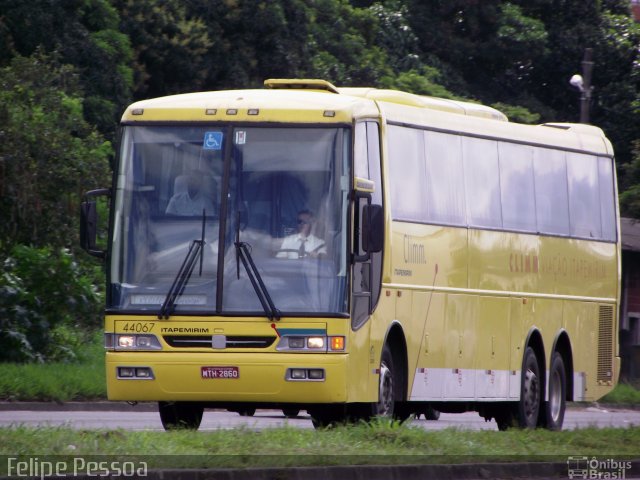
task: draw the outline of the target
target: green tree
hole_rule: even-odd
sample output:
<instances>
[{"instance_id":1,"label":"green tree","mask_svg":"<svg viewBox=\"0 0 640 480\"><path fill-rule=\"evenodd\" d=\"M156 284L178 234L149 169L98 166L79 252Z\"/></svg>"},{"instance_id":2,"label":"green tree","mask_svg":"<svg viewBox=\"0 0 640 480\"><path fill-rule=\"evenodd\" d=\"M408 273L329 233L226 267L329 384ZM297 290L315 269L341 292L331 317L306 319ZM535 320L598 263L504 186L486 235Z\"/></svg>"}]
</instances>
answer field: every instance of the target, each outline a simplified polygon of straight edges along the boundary
<instances>
[{"instance_id":1,"label":"green tree","mask_svg":"<svg viewBox=\"0 0 640 480\"><path fill-rule=\"evenodd\" d=\"M112 3L119 13L121 31L129 36L134 54L134 92L137 99L197 90L201 88L207 75L207 57L216 44L210 38L207 27L201 18L189 18L184 2L167 0L112 0Z\"/></svg>"},{"instance_id":2,"label":"green tree","mask_svg":"<svg viewBox=\"0 0 640 480\"><path fill-rule=\"evenodd\" d=\"M81 193L87 189L107 184L109 176L108 158L111 152L111 145L83 118L83 105L76 74L72 67L60 65L54 58L38 52L27 58L16 55L9 66L0 69L0 218L0 251L6 251L17 243L38 246L76 246L78 237L78 205Z\"/></svg>"},{"instance_id":3,"label":"green tree","mask_svg":"<svg viewBox=\"0 0 640 480\"><path fill-rule=\"evenodd\" d=\"M49 247L35 248L16 244L0 267L0 361L74 360L87 326L97 327L100 317L101 295L92 282L93 275L75 261L70 253L64 249L56 250Z\"/></svg>"},{"instance_id":4,"label":"green tree","mask_svg":"<svg viewBox=\"0 0 640 480\"><path fill-rule=\"evenodd\" d=\"M624 190L620 195L620 206L623 214L635 218L640 219L640 138L632 143L632 161L622 167L624 178L622 187Z\"/></svg>"},{"instance_id":5,"label":"green tree","mask_svg":"<svg viewBox=\"0 0 640 480\"><path fill-rule=\"evenodd\" d=\"M13 0L0 0L0 66L6 65L15 56L29 57L38 49L47 53L58 52L62 63L75 66L84 94L82 99L85 118L103 132L113 134L116 120L130 98L132 81L131 54L128 37L119 31L119 16L108 0L34 0L27 2L17 2Z\"/></svg>"},{"instance_id":6,"label":"green tree","mask_svg":"<svg viewBox=\"0 0 640 480\"><path fill-rule=\"evenodd\" d=\"M392 70L385 49L376 44L379 28L379 18L373 10L354 8L345 0L317 0L312 3L313 9L308 40L310 63L305 73L310 76L327 79L338 85L349 86L377 86L383 76L391 74Z\"/></svg>"},{"instance_id":7,"label":"green tree","mask_svg":"<svg viewBox=\"0 0 640 480\"><path fill-rule=\"evenodd\" d=\"M300 75L308 60L308 35L311 9L308 5L310 0L195 0L188 3L188 15L203 20L208 29L209 37L215 41L208 52L206 65L207 75L205 86L212 89L248 87L259 87L267 77L291 77Z\"/></svg>"},{"instance_id":8,"label":"green tree","mask_svg":"<svg viewBox=\"0 0 640 480\"><path fill-rule=\"evenodd\" d=\"M548 49L548 36L543 22L526 14L516 3L497 0L476 1L460 0L421 2L417 0L408 0L410 25L418 37L422 51L434 56L458 75L445 85L459 94L479 98L488 103L499 101L512 103L529 87L536 64Z\"/></svg>"}]
</instances>

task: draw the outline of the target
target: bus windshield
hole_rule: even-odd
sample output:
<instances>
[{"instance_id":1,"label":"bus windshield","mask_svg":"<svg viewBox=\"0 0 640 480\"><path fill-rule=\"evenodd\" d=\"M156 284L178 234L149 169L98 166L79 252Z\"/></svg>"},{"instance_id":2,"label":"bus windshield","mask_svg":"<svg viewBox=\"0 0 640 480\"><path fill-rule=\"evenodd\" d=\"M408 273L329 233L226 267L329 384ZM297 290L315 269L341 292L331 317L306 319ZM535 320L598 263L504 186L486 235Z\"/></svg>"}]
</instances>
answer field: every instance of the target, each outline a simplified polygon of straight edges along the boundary
<instances>
[{"instance_id":1,"label":"bus windshield","mask_svg":"<svg viewBox=\"0 0 640 480\"><path fill-rule=\"evenodd\" d=\"M337 127L203 126L126 126L123 131L121 152L116 182L109 278L108 310L155 314L159 316L201 314L271 316L265 306L265 295L277 316L310 315L343 315L347 313L347 226L350 156L350 129Z\"/></svg>"}]
</instances>

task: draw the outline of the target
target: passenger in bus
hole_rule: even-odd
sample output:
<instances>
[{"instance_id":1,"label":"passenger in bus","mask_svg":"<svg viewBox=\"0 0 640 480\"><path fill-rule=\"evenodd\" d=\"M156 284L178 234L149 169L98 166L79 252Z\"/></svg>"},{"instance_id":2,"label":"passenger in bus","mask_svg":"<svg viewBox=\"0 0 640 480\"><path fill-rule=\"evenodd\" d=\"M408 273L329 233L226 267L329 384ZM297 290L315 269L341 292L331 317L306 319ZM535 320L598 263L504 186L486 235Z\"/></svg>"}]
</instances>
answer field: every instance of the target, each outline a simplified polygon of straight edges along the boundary
<instances>
[{"instance_id":1,"label":"passenger in bus","mask_svg":"<svg viewBox=\"0 0 640 480\"><path fill-rule=\"evenodd\" d=\"M182 175L176 178L174 185L174 193L167 206L166 213L175 215L190 216L202 215L204 209L207 216L215 215L215 210L213 202L213 192L206 187L205 175L201 172L194 171L187 175Z\"/></svg>"},{"instance_id":2,"label":"passenger in bus","mask_svg":"<svg viewBox=\"0 0 640 480\"><path fill-rule=\"evenodd\" d=\"M311 233L315 220L313 213L306 209L298 211L297 220L297 233L285 237L276 256L278 258L287 258L292 259L309 257L318 258L316 257L326 256L326 252L325 242Z\"/></svg>"}]
</instances>

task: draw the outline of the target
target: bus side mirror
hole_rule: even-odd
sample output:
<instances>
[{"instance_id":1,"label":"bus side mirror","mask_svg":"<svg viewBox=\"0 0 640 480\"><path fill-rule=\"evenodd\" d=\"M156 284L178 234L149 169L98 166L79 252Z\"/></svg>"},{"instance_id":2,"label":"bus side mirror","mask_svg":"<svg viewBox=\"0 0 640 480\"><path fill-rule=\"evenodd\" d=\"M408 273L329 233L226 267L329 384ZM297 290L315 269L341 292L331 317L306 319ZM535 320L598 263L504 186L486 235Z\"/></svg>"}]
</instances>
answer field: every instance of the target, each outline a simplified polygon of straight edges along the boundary
<instances>
[{"instance_id":1,"label":"bus side mirror","mask_svg":"<svg viewBox=\"0 0 640 480\"><path fill-rule=\"evenodd\" d=\"M382 250L384 241L384 217L382 205L366 205L363 207L362 230L362 247L365 252L370 253L380 252Z\"/></svg>"},{"instance_id":2,"label":"bus side mirror","mask_svg":"<svg viewBox=\"0 0 640 480\"><path fill-rule=\"evenodd\" d=\"M97 210L95 201L86 201L81 203L81 208L80 239L81 247L88 252L94 251L96 247L97 225Z\"/></svg>"},{"instance_id":3,"label":"bus side mirror","mask_svg":"<svg viewBox=\"0 0 640 480\"><path fill-rule=\"evenodd\" d=\"M101 196L109 196L111 192L107 189L89 191L85 195L85 200L81 203L80 210L80 246L88 253L99 258L104 258L107 253L103 250L97 249L98 216L97 203L92 197Z\"/></svg>"}]
</instances>

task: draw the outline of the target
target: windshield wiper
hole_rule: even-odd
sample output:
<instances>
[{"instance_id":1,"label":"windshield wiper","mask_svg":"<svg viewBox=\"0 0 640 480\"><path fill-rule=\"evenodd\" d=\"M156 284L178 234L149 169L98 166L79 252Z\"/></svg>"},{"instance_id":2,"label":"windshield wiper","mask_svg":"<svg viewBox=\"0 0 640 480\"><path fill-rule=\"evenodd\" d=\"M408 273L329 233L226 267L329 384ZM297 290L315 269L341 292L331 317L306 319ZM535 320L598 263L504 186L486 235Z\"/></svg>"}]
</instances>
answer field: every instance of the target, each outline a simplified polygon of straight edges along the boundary
<instances>
[{"instance_id":1,"label":"windshield wiper","mask_svg":"<svg viewBox=\"0 0 640 480\"><path fill-rule=\"evenodd\" d=\"M201 239L192 241L186 256L165 298L158 315L158 319L168 319L173 312L178 297L181 296L192 274L199 255L200 265L199 275L202 276L203 260L203 248L205 243L204 239L205 235L205 211L203 208Z\"/></svg>"},{"instance_id":2,"label":"windshield wiper","mask_svg":"<svg viewBox=\"0 0 640 480\"><path fill-rule=\"evenodd\" d=\"M280 312L275 306L272 299L252 258L249 243L241 242L237 239L235 243L237 259L241 261L252 285L269 320L280 320ZM238 276L239 278L239 269Z\"/></svg>"}]
</instances>

